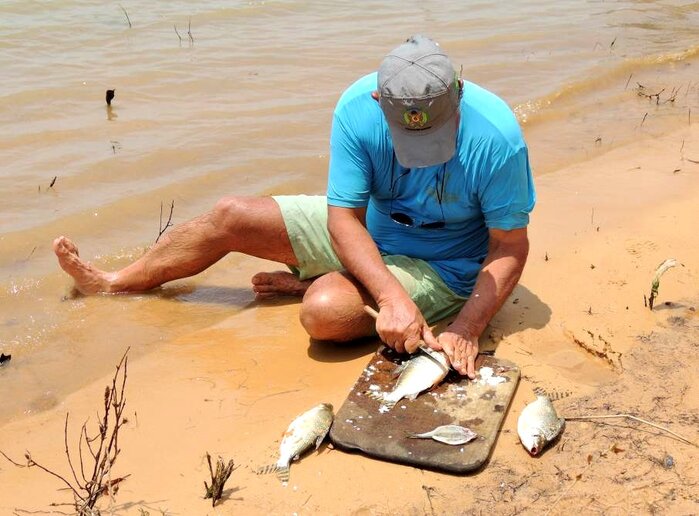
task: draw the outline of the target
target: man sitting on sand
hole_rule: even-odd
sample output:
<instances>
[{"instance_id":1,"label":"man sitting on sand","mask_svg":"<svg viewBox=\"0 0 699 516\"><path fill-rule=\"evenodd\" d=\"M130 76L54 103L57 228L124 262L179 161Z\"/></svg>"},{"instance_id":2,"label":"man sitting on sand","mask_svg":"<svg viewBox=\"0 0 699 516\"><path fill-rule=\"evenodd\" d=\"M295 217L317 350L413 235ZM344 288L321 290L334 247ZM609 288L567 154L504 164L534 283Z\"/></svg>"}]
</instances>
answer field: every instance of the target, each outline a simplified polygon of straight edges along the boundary
<instances>
[{"instance_id":1,"label":"man sitting on sand","mask_svg":"<svg viewBox=\"0 0 699 516\"><path fill-rule=\"evenodd\" d=\"M286 264L292 272L257 273L251 280L258 298L285 295L303 296L299 320L313 339L347 341L375 334L398 352L415 352L420 338L433 349L445 351L456 370L473 378L479 336L518 282L528 255L527 227L535 196L527 149L514 115L501 99L478 86L461 80L439 45L424 36L413 36L383 59L378 71L359 79L344 92L336 107L333 119L327 196L224 197L210 212L173 228L139 260L117 272L100 271L79 258L77 247L66 237L58 237L53 244L61 267L74 278L76 288L84 294L141 292L203 271L232 251ZM459 312L447 330L435 337L427 324ZM366 304L380 309L376 322L364 310Z\"/></svg>"}]
</instances>

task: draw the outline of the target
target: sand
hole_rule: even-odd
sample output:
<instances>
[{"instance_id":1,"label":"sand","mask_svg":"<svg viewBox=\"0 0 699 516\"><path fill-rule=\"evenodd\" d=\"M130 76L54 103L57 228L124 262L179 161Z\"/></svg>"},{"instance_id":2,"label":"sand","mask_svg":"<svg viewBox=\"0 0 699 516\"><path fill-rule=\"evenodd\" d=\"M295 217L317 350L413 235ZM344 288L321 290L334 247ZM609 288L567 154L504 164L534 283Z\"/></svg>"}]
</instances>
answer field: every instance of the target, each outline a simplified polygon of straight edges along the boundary
<instances>
[{"instance_id":1,"label":"sand","mask_svg":"<svg viewBox=\"0 0 699 516\"><path fill-rule=\"evenodd\" d=\"M699 388L696 372L699 362L699 239L695 238L699 199L699 130L698 124L676 133L620 148L591 160L536 178L539 201L530 225L531 255L520 284L484 334L481 343L522 367L522 379L491 457L483 469L469 476L454 476L383 462L323 446L292 466L290 484L284 488L273 476L257 476L254 469L273 460L283 430L295 416L323 400L339 407L378 343L372 340L345 346L310 342L299 324L296 300L255 303L216 326L178 337L128 365L127 420L120 438L121 451L112 476L128 475L113 501L103 499L102 514L478 514L566 514L584 508L586 513L620 514L639 513L692 514L699 512L699 450L651 427L624 420L569 421L561 438L537 458L530 458L516 438L516 420L524 405L534 399L533 387L570 395L555 402L560 415L631 413L668 428L695 442L699 441ZM65 418L69 412L69 443L75 443L83 420L93 426L110 375L76 392L44 412L18 418L0 428L0 450L19 461L27 449L38 462L70 478L62 441ZM22 470L0 459L0 514L70 509L48 505L71 501L61 482L35 468ZM215 508L203 498L207 451L237 463L221 501ZM683 264L663 275L655 310L643 306L656 265L671 256ZM243 270L274 270L274 265L249 259Z\"/></svg>"}]
</instances>

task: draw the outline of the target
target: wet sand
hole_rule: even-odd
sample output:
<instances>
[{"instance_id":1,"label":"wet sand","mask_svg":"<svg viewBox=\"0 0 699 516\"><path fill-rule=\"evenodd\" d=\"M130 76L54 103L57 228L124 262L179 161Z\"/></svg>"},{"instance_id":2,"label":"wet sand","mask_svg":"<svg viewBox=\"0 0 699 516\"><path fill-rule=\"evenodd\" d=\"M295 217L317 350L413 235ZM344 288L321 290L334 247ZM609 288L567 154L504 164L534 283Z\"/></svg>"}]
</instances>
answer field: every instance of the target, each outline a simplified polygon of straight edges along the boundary
<instances>
[{"instance_id":1,"label":"wet sand","mask_svg":"<svg viewBox=\"0 0 699 516\"><path fill-rule=\"evenodd\" d=\"M463 478L384 462L323 447L292 466L290 484L285 488L272 476L255 476L254 469L274 459L281 434L293 417L323 400L339 407L378 343L371 341L343 346L310 342L297 320L297 306L293 300L249 304L213 326L179 335L128 365L126 425L120 439L121 452L112 476L128 475L111 506L115 514L206 514L469 514L481 511L508 514L567 514L582 507L593 513L616 514L640 513L691 514L699 510L695 486L699 479L698 450L652 428L627 421L569 422L561 439L537 458L530 458L516 438L516 420L523 406L533 399L533 387L573 394L555 403L561 415L631 413L667 427L693 441L698 442L699 387L697 381L699 330L699 243L696 233L699 197L699 126L695 125L660 138L643 140L537 179L539 202L531 222L531 254L520 285L486 331L481 344L496 347L496 355L517 362L523 376L490 460L481 471ZM66 413L70 413L70 442L74 442L84 419L93 425L109 374L37 414L16 418L0 428L0 449L18 461L28 449L36 461L69 476L63 450L63 427ZM0 512L47 510L52 502L70 501L60 482L36 469L20 469L0 460ZM207 452L233 460L238 466L227 483L224 500L215 509L203 498ZM663 275L655 311L643 306L656 265L671 256L683 264ZM273 264L244 259L237 262L235 273L241 290L255 271L276 269ZM11 362L2 373L8 383L17 364Z\"/></svg>"}]
</instances>

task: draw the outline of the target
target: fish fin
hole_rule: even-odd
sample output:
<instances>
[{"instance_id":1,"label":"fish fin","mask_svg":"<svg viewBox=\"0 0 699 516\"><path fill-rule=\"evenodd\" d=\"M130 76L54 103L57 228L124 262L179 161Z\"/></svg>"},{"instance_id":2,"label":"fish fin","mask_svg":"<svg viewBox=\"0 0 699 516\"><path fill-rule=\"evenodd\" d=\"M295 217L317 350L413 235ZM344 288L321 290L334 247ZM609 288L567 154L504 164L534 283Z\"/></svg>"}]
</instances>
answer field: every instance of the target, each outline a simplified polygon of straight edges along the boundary
<instances>
[{"instance_id":1,"label":"fish fin","mask_svg":"<svg viewBox=\"0 0 699 516\"><path fill-rule=\"evenodd\" d=\"M317 451L328 434L329 432L329 427L328 430L324 433L323 434L318 436L318 437L315 441L315 448Z\"/></svg>"},{"instance_id":2,"label":"fish fin","mask_svg":"<svg viewBox=\"0 0 699 516\"><path fill-rule=\"evenodd\" d=\"M284 485L288 484L290 476L290 468L289 463L285 465L276 467L276 476Z\"/></svg>"}]
</instances>

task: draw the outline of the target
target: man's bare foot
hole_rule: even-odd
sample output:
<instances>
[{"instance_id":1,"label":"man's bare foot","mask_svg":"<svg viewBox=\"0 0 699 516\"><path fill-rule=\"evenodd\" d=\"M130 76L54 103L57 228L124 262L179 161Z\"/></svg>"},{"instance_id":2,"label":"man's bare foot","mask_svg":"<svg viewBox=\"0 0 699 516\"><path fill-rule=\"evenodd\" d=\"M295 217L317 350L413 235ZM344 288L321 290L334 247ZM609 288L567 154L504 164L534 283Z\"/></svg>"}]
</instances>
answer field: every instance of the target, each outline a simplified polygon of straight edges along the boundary
<instances>
[{"instance_id":1,"label":"man's bare foot","mask_svg":"<svg viewBox=\"0 0 699 516\"><path fill-rule=\"evenodd\" d=\"M59 264L63 270L71 276L75 282L75 287L81 294L93 294L110 292L111 279L113 275L97 269L80 259L78 249L72 241L62 235L53 241L53 249L58 258Z\"/></svg>"},{"instance_id":2,"label":"man's bare foot","mask_svg":"<svg viewBox=\"0 0 699 516\"><path fill-rule=\"evenodd\" d=\"M253 289L258 300L271 298L279 296L292 296L301 297L309 287L313 280L307 280L301 281L292 273L284 271L277 271L269 273L263 272L255 274L252 279Z\"/></svg>"}]
</instances>

